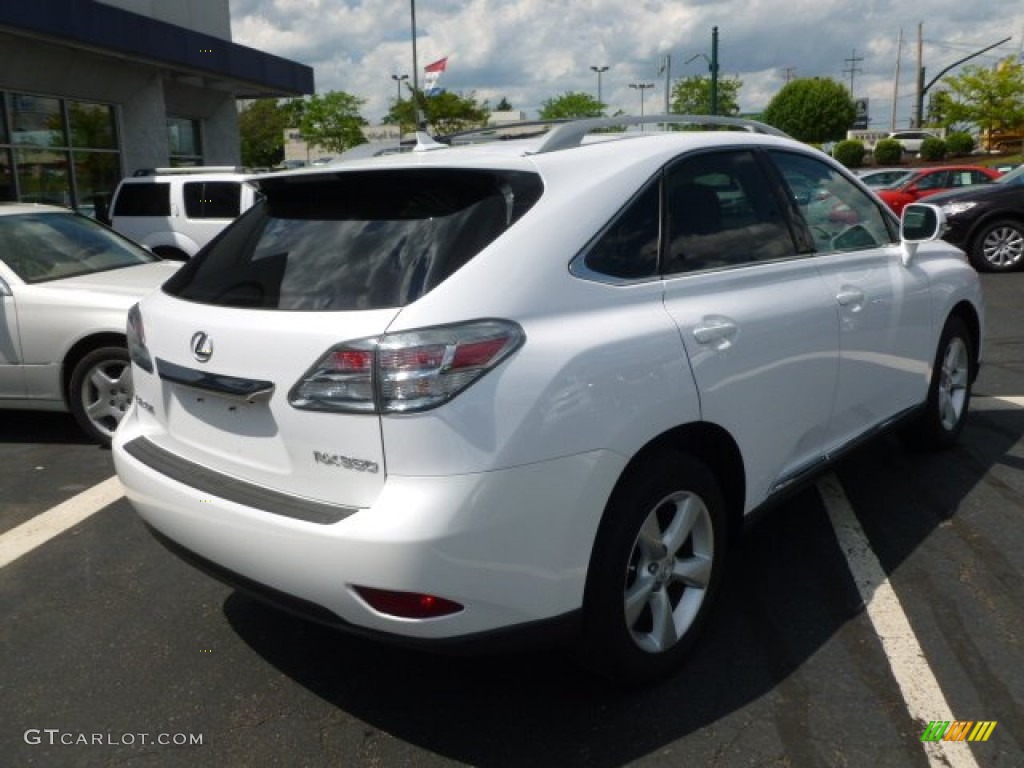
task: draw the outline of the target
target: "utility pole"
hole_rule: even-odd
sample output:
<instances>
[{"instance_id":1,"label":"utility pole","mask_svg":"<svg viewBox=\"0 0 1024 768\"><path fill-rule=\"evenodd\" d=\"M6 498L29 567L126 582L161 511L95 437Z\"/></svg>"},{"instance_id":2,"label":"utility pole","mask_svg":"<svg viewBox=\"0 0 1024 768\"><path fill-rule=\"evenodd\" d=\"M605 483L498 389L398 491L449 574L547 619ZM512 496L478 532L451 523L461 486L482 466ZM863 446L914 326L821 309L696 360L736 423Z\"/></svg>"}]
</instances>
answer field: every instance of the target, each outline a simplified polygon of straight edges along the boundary
<instances>
[{"instance_id":1,"label":"utility pole","mask_svg":"<svg viewBox=\"0 0 1024 768\"><path fill-rule=\"evenodd\" d=\"M891 112L890 132L896 131L896 116L899 84L901 69L901 64L903 40L903 30L900 28L898 41L897 56L895 71Z\"/></svg>"},{"instance_id":2,"label":"utility pole","mask_svg":"<svg viewBox=\"0 0 1024 768\"><path fill-rule=\"evenodd\" d=\"M785 80L786 84L790 83L794 77L795 71L795 67L790 66L785 68Z\"/></svg>"},{"instance_id":3,"label":"utility pole","mask_svg":"<svg viewBox=\"0 0 1024 768\"><path fill-rule=\"evenodd\" d=\"M850 91L851 97L854 97L854 78L856 73L862 73L862 70L856 66L856 65L864 60L862 56L857 58L855 48L852 52L851 57L844 60L849 67L843 70L844 74L849 74L850 78Z\"/></svg>"},{"instance_id":4,"label":"utility pole","mask_svg":"<svg viewBox=\"0 0 1024 768\"><path fill-rule=\"evenodd\" d=\"M912 127L916 128L920 128L922 124L922 117L924 89L923 44L923 37L922 35L923 23L919 21L917 36L917 59L916 96Z\"/></svg>"}]
</instances>

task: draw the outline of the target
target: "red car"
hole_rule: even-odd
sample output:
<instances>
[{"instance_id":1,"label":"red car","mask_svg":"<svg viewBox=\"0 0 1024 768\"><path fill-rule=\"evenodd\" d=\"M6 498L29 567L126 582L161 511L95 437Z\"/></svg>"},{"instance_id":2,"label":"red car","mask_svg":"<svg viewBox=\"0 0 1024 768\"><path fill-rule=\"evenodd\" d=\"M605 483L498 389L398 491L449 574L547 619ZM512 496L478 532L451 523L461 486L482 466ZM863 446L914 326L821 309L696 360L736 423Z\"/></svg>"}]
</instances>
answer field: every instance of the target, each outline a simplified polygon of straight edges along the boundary
<instances>
[{"instance_id":1,"label":"red car","mask_svg":"<svg viewBox=\"0 0 1024 768\"><path fill-rule=\"evenodd\" d=\"M907 204L936 193L978 184L990 183L1000 176L1000 172L986 167L970 165L940 166L919 169L909 177L892 186L876 188L877 195L889 205L898 216Z\"/></svg>"}]
</instances>

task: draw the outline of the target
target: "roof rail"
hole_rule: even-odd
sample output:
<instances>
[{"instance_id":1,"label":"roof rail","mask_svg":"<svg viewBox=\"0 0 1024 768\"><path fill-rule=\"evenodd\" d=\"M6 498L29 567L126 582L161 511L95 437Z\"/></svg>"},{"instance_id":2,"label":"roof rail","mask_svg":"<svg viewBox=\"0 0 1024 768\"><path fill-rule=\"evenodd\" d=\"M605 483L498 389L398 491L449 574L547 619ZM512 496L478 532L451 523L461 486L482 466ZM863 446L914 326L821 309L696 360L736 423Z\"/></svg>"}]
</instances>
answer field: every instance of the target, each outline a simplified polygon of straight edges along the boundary
<instances>
[{"instance_id":1,"label":"roof rail","mask_svg":"<svg viewBox=\"0 0 1024 768\"><path fill-rule=\"evenodd\" d=\"M774 127L761 122L742 118L720 116L664 114L663 115L623 116L581 119L565 123L554 128L540 146L533 154L540 154L579 146L587 135L595 131L638 125L653 124L716 126L742 129L749 132L766 134L791 139L789 135Z\"/></svg>"},{"instance_id":2,"label":"roof rail","mask_svg":"<svg viewBox=\"0 0 1024 768\"><path fill-rule=\"evenodd\" d=\"M141 177L157 175L188 174L211 173L251 173L250 169L240 166L183 166L181 167L167 167L145 168L135 170L132 175L136 177Z\"/></svg>"},{"instance_id":3,"label":"roof rail","mask_svg":"<svg viewBox=\"0 0 1024 768\"><path fill-rule=\"evenodd\" d=\"M453 146L500 141L507 141L533 138L546 134L558 126L573 121L565 118L560 119L525 121L518 121L485 126L442 136L437 136L436 140Z\"/></svg>"}]
</instances>

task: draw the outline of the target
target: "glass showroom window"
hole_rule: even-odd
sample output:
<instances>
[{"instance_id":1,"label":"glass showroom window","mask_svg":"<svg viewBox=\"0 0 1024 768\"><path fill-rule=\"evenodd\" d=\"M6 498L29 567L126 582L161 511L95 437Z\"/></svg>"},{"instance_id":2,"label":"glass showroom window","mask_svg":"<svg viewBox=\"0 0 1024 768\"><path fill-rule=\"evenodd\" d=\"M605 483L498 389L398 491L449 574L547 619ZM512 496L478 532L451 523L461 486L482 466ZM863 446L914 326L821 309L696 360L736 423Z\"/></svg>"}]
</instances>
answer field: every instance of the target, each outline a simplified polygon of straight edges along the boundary
<instances>
[{"instance_id":1,"label":"glass showroom window","mask_svg":"<svg viewBox=\"0 0 1024 768\"><path fill-rule=\"evenodd\" d=\"M16 192L13 180L10 151L8 147L9 139L5 110L0 109L0 201L9 201L16 200ZM2 106L2 99L0 99L0 106Z\"/></svg>"},{"instance_id":2,"label":"glass showroom window","mask_svg":"<svg viewBox=\"0 0 1024 768\"><path fill-rule=\"evenodd\" d=\"M60 99L53 97L8 92L2 95L3 113L0 130L0 198L49 203L75 208L102 218L106 214L107 203L121 176L121 166L114 109L111 105Z\"/></svg>"},{"instance_id":3,"label":"glass showroom window","mask_svg":"<svg viewBox=\"0 0 1024 768\"><path fill-rule=\"evenodd\" d=\"M200 124L198 120L174 117L169 117L167 122L170 159L171 167L195 166L202 165L202 150Z\"/></svg>"},{"instance_id":4,"label":"glass showroom window","mask_svg":"<svg viewBox=\"0 0 1024 768\"><path fill-rule=\"evenodd\" d=\"M71 139L73 169L77 205L78 209L103 221L109 221L109 203L121 177L121 167L117 141L116 121L113 108L107 105L69 100L67 104L68 121Z\"/></svg>"}]
</instances>

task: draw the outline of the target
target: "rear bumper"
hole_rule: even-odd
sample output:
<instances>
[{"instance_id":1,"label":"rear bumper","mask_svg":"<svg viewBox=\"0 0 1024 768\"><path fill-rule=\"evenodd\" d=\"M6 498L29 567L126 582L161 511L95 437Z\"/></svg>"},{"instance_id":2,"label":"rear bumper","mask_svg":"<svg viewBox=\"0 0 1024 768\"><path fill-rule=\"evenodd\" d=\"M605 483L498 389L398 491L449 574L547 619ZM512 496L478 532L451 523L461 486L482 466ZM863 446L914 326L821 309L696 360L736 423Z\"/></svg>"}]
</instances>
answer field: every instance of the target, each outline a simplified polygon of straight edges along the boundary
<instances>
[{"instance_id":1,"label":"rear bumper","mask_svg":"<svg viewBox=\"0 0 1024 768\"><path fill-rule=\"evenodd\" d=\"M596 452L486 473L438 477L388 477L372 507L351 510L335 522L317 522L245 503L245 497L226 490L221 497L209 483L193 483L186 474L175 477L157 469L137 448L147 439L136 431L138 422L129 418L114 437L114 463L132 504L158 537L180 556L222 580L297 614L361 634L397 638L419 645L452 646L486 640L510 630L523 636L562 637L573 627L582 599L593 541L608 496L626 462L611 452ZM400 618L376 612L353 591L353 585L432 594L460 603L465 609L450 616L421 620ZM270 489L258 500L274 499Z\"/></svg>"}]
</instances>

